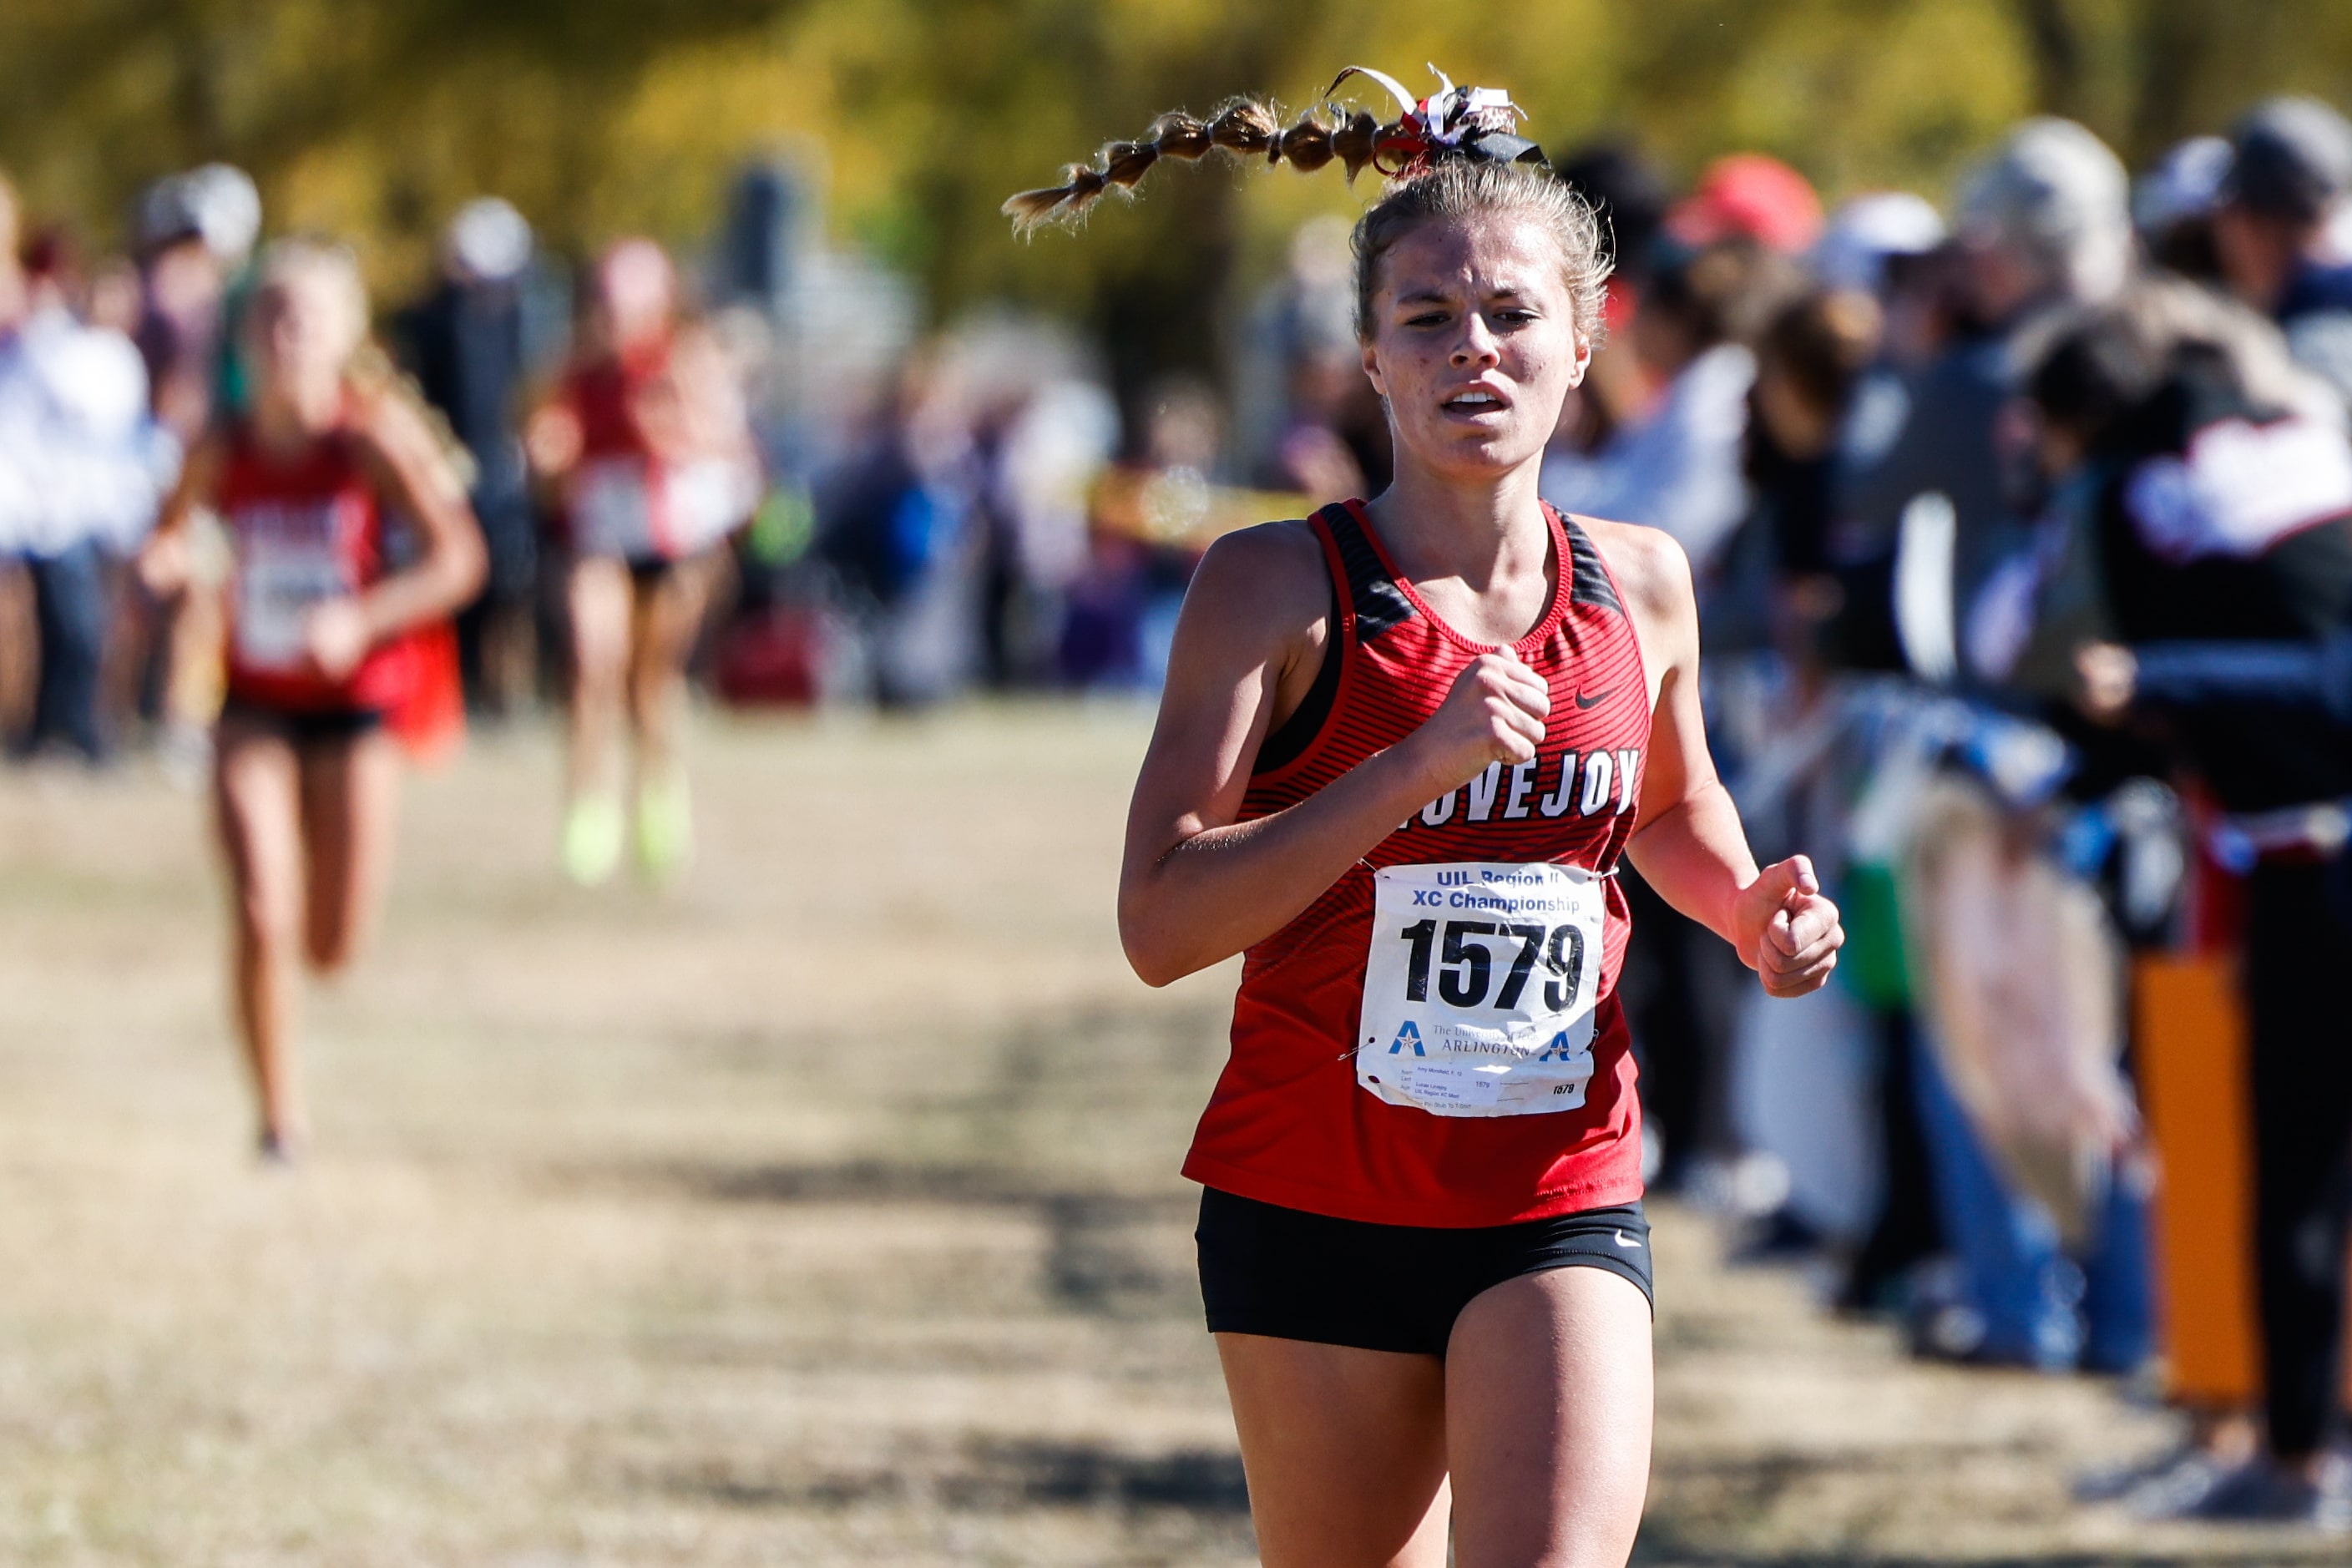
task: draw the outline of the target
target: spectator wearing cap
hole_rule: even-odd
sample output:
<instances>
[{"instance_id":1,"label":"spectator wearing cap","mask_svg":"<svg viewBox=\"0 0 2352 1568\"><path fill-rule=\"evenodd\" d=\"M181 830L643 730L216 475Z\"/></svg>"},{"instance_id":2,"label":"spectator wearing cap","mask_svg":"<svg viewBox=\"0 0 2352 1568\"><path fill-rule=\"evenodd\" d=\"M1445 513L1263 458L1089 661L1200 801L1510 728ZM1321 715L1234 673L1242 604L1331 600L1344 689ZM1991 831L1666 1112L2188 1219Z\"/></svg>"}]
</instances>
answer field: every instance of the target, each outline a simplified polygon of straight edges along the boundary
<instances>
[{"instance_id":1,"label":"spectator wearing cap","mask_svg":"<svg viewBox=\"0 0 2352 1568\"><path fill-rule=\"evenodd\" d=\"M240 301L239 281L258 236L262 215L257 189L241 170L217 163L164 177L144 189L131 215L141 308L131 338L146 368L150 410L155 422L184 450L195 445L215 418L235 405L241 394L237 356L229 350ZM161 720L163 753L174 770L200 775L209 746L212 650L221 634L219 583L202 572L177 592L136 612L152 618L152 650L141 674L142 703Z\"/></svg>"},{"instance_id":2,"label":"spectator wearing cap","mask_svg":"<svg viewBox=\"0 0 2352 1568\"><path fill-rule=\"evenodd\" d=\"M1934 251L1948 237L1942 216L1924 198L1909 192L1882 191L1859 195L1841 205L1826 224L1811 255L1816 277L1825 289L1879 297L1886 291L1893 268Z\"/></svg>"},{"instance_id":3,"label":"spectator wearing cap","mask_svg":"<svg viewBox=\"0 0 2352 1568\"><path fill-rule=\"evenodd\" d=\"M259 231L259 199L249 178L229 165L215 164L158 181L146 191L138 206L135 226L146 309L133 336L147 367L155 416L184 445L194 442L208 424L230 368L225 349L231 283L244 265Z\"/></svg>"},{"instance_id":4,"label":"spectator wearing cap","mask_svg":"<svg viewBox=\"0 0 2352 1568\"><path fill-rule=\"evenodd\" d=\"M2212 239L2221 279L2239 300L2279 322L2298 362L2352 400L2352 265L2329 253L2329 228L2352 188L2352 125L2327 105L2307 98L2279 98L2260 105L2237 123L2230 139L2230 159L2212 220Z\"/></svg>"},{"instance_id":5,"label":"spectator wearing cap","mask_svg":"<svg viewBox=\"0 0 2352 1568\"><path fill-rule=\"evenodd\" d=\"M1710 164L1691 194L1667 213L1665 231L1683 246L1696 250L1728 240L1749 240L1790 258L1804 255L1822 235L1823 213L1820 198L1804 176L1787 164L1764 153L1748 153L1727 155Z\"/></svg>"},{"instance_id":6,"label":"spectator wearing cap","mask_svg":"<svg viewBox=\"0 0 2352 1568\"><path fill-rule=\"evenodd\" d=\"M394 335L406 366L474 460L472 500L490 559L482 594L457 619L460 665L469 702L488 713L502 713L522 700L533 681L532 606L538 563L538 544L516 418L523 381L551 344L536 326L546 311L535 310L534 236L523 215L503 199L484 196L468 203L453 217L444 240L441 276L428 294L398 316Z\"/></svg>"},{"instance_id":7,"label":"spectator wearing cap","mask_svg":"<svg viewBox=\"0 0 2352 1568\"><path fill-rule=\"evenodd\" d=\"M2213 236L2214 216L2232 158L2231 144L2220 136L2193 137L2172 147L2134 186L2131 212L2150 261L2158 267L2196 281L2218 284L2221 277Z\"/></svg>"},{"instance_id":8,"label":"spectator wearing cap","mask_svg":"<svg viewBox=\"0 0 2352 1568\"><path fill-rule=\"evenodd\" d=\"M1940 680L1958 673L1951 630L1996 567L2022 546L2029 531L2013 501L2032 458L2014 420L2005 417L2019 384L2018 351L2054 312L2111 298L2127 279L2133 253L2126 172L2113 153L2091 132L2073 121L2042 117L2022 123L1965 178L1958 203L1956 246L1967 329L1916 376L1899 430L1877 443L1876 457L1855 462L1837 503L1840 529L1858 554L1893 559L1906 518L1950 510L1949 591L1937 590L1915 626L1906 615L1906 651L1916 671Z\"/></svg>"}]
</instances>

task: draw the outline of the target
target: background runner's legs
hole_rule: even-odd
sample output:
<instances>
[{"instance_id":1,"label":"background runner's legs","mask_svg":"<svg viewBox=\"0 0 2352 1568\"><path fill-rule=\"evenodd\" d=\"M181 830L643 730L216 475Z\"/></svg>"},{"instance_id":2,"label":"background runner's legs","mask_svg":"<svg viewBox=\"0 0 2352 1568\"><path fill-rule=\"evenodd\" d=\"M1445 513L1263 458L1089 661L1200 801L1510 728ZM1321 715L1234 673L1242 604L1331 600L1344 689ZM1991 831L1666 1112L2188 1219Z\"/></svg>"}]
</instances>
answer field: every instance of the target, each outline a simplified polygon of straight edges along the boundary
<instances>
[{"instance_id":1,"label":"background runner's legs","mask_svg":"<svg viewBox=\"0 0 2352 1568\"><path fill-rule=\"evenodd\" d=\"M711 578L709 563L700 559L678 562L656 577L649 590L635 595L627 666L627 705L637 748L637 770L640 783L667 780L678 765L677 734L686 695L685 671L700 626Z\"/></svg>"},{"instance_id":2,"label":"background runner's legs","mask_svg":"<svg viewBox=\"0 0 2352 1568\"><path fill-rule=\"evenodd\" d=\"M307 1127L292 1040L297 933L303 918L304 855L299 765L294 746L279 734L231 718L218 728L215 770L218 827L229 874L236 1011L259 1098L264 1131L281 1138L299 1140Z\"/></svg>"},{"instance_id":3,"label":"background runner's legs","mask_svg":"<svg viewBox=\"0 0 2352 1568\"><path fill-rule=\"evenodd\" d=\"M572 655L568 793L573 801L617 793L615 754L629 658L634 595L626 565L615 558L583 557L573 561L566 587Z\"/></svg>"},{"instance_id":4,"label":"background runner's legs","mask_svg":"<svg viewBox=\"0 0 2352 1568\"><path fill-rule=\"evenodd\" d=\"M396 826L401 758L396 739L379 729L341 743L311 747L299 759L302 826L307 855L306 956L312 968L325 973L341 970L365 946L389 879Z\"/></svg>"}]
</instances>

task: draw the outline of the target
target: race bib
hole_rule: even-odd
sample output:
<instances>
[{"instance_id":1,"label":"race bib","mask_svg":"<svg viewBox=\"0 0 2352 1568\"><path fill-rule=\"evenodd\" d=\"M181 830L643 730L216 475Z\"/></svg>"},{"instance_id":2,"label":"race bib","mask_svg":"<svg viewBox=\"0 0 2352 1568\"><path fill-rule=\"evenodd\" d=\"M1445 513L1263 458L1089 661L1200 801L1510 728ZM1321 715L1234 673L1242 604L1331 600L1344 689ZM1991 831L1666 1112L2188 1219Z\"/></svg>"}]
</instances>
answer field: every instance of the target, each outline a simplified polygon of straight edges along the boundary
<instances>
[{"instance_id":1,"label":"race bib","mask_svg":"<svg viewBox=\"0 0 2352 1568\"><path fill-rule=\"evenodd\" d=\"M1355 1059L1360 1086L1388 1102L1452 1118L1541 1114L1583 1107L1595 1063L1591 1048L1602 958L1605 878L1580 868L1549 864L1464 863L1408 865L1375 870L1375 910Z\"/></svg>"},{"instance_id":2,"label":"race bib","mask_svg":"<svg viewBox=\"0 0 2352 1568\"><path fill-rule=\"evenodd\" d=\"M636 458L602 459L583 465L574 479L570 494L570 510L577 547L582 554L638 558L663 553L656 531L649 465Z\"/></svg>"},{"instance_id":3,"label":"race bib","mask_svg":"<svg viewBox=\"0 0 2352 1568\"><path fill-rule=\"evenodd\" d=\"M331 543L322 541L311 545L278 541L263 548L249 548L238 563L235 637L238 662L252 669L295 673L304 667L306 656L305 621L312 607L350 592L343 565Z\"/></svg>"},{"instance_id":4,"label":"race bib","mask_svg":"<svg viewBox=\"0 0 2352 1568\"><path fill-rule=\"evenodd\" d=\"M752 515L760 502L758 469L751 465L725 458L709 458L683 463L668 470L665 499L671 532L679 556L694 555L715 544Z\"/></svg>"}]
</instances>

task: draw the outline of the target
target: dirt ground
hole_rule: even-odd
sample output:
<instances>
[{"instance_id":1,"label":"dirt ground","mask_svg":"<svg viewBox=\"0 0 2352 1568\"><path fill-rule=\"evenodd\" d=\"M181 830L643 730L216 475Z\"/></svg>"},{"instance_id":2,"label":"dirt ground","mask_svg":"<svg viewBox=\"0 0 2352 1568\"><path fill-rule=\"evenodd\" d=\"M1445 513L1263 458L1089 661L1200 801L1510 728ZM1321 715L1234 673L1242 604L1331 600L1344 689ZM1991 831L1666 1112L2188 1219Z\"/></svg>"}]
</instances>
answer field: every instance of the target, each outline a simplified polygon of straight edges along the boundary
<instances>
[{"instance_id":1,"label":"dirt ground","mask_svg":"<svg viewBox=\"0 0 2352 1568\"><path fill-rule=\"evenodd\" d=\"M360 973L310 1000L305 1026L320 1142L291 1173L253 1163L244 1087L224 1026L220 903L198 802L137 767L100 780L51 771L0 776L0 1563L32 1564L1106 1564L1251 1563L1245 1494L1190 1266L1191 1191L1173 1172L1221 1053L1231 968L1153 994L1126 973L1109 921L1118 825L1146 719L1131 708L981 709L918 722L704 721L697 744L705 860L683 889L575 891L554 876L552 736L533 728L481 739L453 771L414 780L385 929ZM2144 1529L2066 1500L2075 1473L2155 1447L2166 1426L2100 1384L1915 1368L1881 1331L1823 1319L1792 1274L1725 1269L1706 1221L1661 1212L1658 1475L1640 1561L1653 1563L2331 1561L2293 1542Z\"/></svg>"}]
</instances>

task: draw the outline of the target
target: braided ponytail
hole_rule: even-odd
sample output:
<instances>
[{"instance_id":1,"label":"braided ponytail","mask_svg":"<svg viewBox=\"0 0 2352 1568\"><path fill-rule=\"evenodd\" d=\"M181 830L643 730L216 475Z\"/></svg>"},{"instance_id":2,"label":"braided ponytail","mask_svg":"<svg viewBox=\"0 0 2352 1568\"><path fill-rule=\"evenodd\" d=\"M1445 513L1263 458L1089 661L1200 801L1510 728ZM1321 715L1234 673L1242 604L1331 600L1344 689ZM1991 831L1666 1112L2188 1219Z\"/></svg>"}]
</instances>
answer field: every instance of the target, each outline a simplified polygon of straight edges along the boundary
<instances>
[{"instance_id":1,"label":"braided ponytail","mask_svg":"<svg viewBox=\"0 0 2352 1568\"><path fill-rule=\"evenodd\" d=\"M1247 99L1236 99L1223 107L1208 126L1212 144L1244 157L1268 151L1281 132L1277 119L1271 107Z\"/></svg>"},{"instance_id":2,"label":"braided ponytail","mask_svg":"<svg viewBox=\"0 0 2352 1568\"><path fill-rule=\"evenodd\" d=\"M1025 237L1049 223L1074 221L1108 190L1131 191L1162 158L1196 162L1216 150L1244 160L1262 157L1269 163L1286 163L1308 174L1336 160L1343 163L1349 182L1371 161L1382 129L1371 115L1359 110L1337 121L1319 106L1307 110L1286 130L1272 103L1238 97L1222 105L1207 121L1179 110L1159 116L1139 140L1110 142L1101 149L1094 164L1068 164L1059 185L1022 192L1005 200L1001 210L1013 219L1015 231Z\"/></svg>"},{"instance_id":3,"label":"braided ponytail","mask_svg":"<svg viewBox=\"0 0 2352 1568\"><path fill-rule=\"evenodd\" d=\"M1426 221L1458 221L1485 213L1506 213L1534 221L1555 239L1578 331L1588 341L1597 339L1609 261L1593 209L1554 175L1538 145L1517 133L1521 112L1505 93L1483 87L1458 87L1439 72L1440 91L1417 100L1396 79L1370 68L1350 66L1286 130L1271 103L1245 97L1228 100L1205 122L1180 110L1160 116L1139 141L1108 143L1098 154L1099 164L1069 164L1061 185L1015 194L1002 207L1024 237L1051 221L1074 221L1108 188L1130 192L1162 157L1195 161L1218 149L1236 158L1258 157L1309 173L1338 161L1351 184L1367 166L1391 178L1387 191L1359 221L1354 235L1358 333L1370 339L1380 262L1404 235ZM1342 110L1332 100L1341 86L1358 76L1382 88L1402 112L1386 123L1362 109Z\"/></svg>"}]
</instances>

